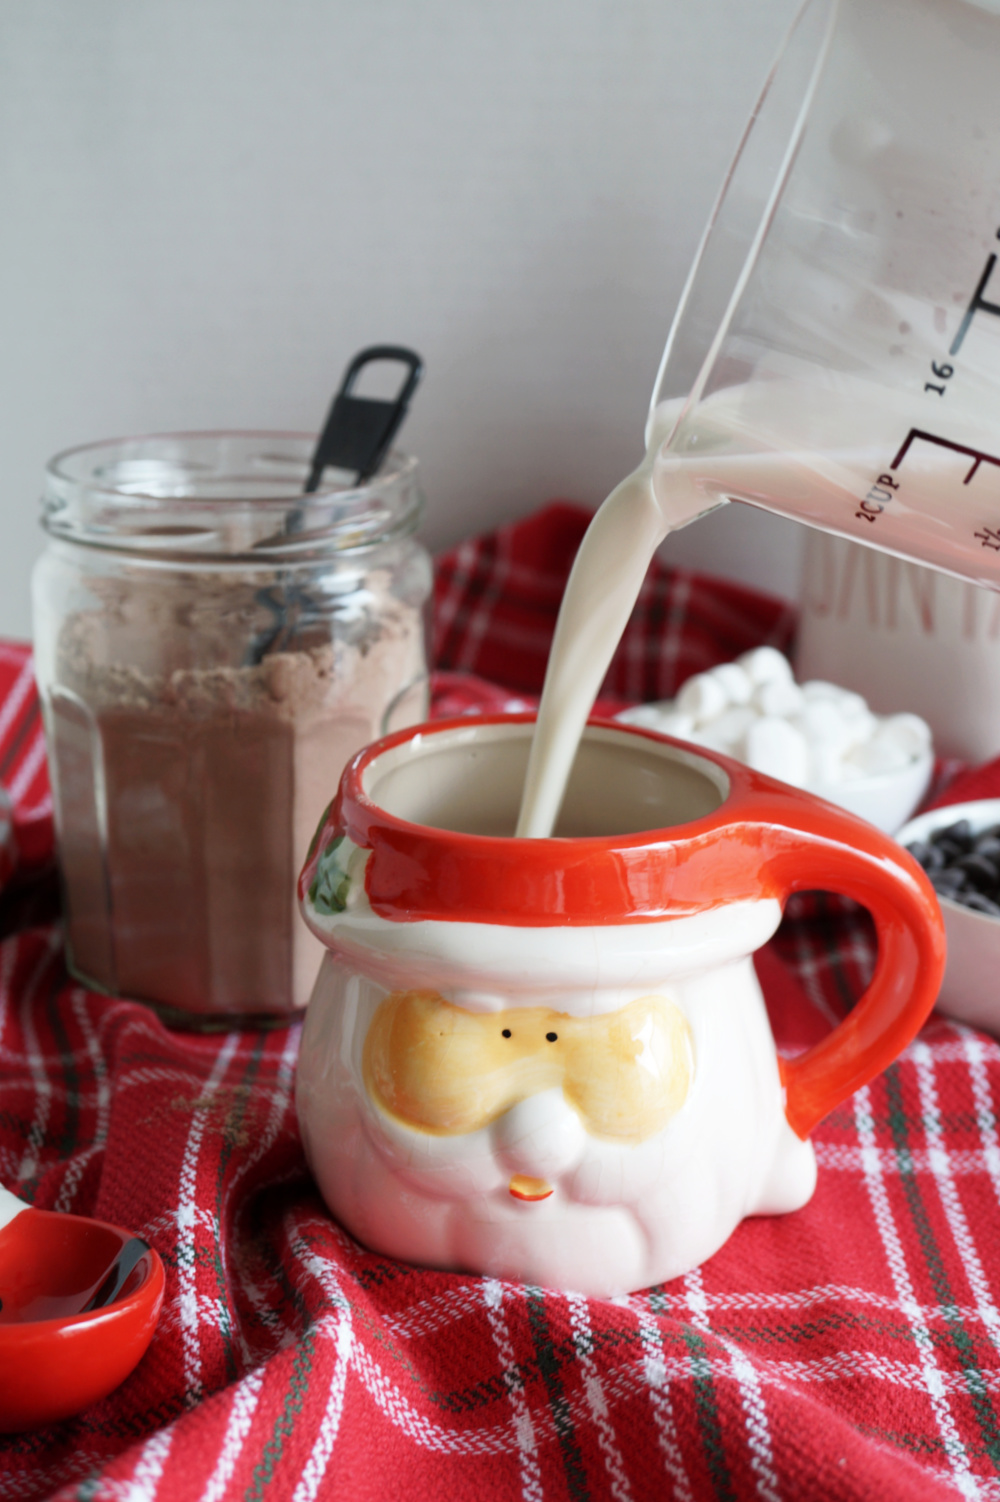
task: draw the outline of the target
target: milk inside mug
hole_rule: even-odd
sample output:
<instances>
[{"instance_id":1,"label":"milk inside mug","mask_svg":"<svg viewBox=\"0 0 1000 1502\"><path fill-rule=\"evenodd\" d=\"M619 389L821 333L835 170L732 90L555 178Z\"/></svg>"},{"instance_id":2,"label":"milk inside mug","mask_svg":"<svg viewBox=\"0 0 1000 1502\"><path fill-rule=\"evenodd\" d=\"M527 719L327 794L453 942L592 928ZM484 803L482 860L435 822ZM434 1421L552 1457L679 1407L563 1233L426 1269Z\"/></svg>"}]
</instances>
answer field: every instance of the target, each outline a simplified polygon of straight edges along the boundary
<instances>
[{"instance_id":1,"label":"milk inside mug","mask_svg":"<svg viewBox=\"0 0 1000 1502\"><path fill-rule=\"evenodd\" d=\"M983 584L1000 584L1000 206L1000 7L995 0L808 0L788 35L717 202L678 307L656 382L647 425L645 461L604 503L577 557L554 644L519 833L540 836L551 829L571 755L655 549L668 533L731 499L747 502Z\"/></svg>"}]
</instances>

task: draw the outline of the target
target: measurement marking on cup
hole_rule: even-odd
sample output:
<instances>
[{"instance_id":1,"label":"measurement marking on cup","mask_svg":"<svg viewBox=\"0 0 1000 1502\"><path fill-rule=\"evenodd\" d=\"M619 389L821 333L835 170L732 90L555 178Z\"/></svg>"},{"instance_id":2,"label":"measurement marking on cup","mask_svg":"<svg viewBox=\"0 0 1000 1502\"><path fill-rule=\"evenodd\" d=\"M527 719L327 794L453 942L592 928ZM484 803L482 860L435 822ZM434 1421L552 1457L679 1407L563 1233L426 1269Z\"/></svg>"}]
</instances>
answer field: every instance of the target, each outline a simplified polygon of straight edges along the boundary
<instances>
[{"instance_id":1,"label":"measurement marking on cup","mask_svg":"<svg viewBox=\"0 0 1000 1502\"><path fill-rule=\"evenodd\" d=\"M898 469L914 441L924 441L968 457L973 461L962 483L968 485L983 463L1000 468L1000 455L955 442L920 428L911 428L888 468L889 472L880 474L854 514L856 519L874 523L899 489L899 483L892 472ZM998 259L998 252L989 252L979 279L948 352L951 357L957 356L977 312L1000 316L1000 303L989 302L985 294ZM924 390L943 398L947 392L947 383L956 372L951 362L931 360L930 368L937 381L924 381ZM1000 552L1000 529L984 526L973 535L983 548ZM1000 229L996 229L996 238L1000 241Z\"/></svg>"},{"instance_id":2,"label":"measurement marking on cup","mask_svg":"<svg viewBox=\"0 0 1000 1502\"><path fill-rule=\"evenodd\" d=\"M968 485L976 474L981 464L992 465L1000 470L1000 455L959 443L922 429L911 428L889 466L889 472L880 475L856 513L856 518L874 522L894 493L899 490L899 483L891 472L898 469L915 441L924 441L974 460L963 479L963 485ZM984 525L974 536L982 548L1000 552L1000 529Z\"/></svg>"},{"instance_id":3,"label":"measurement marking on cup","mask_svg":"<svg viewBox=\"0 0 1000 1502\"><path fill-rule=\"evenodd\" d=\"M938 364L932 360L931 365L932 372L938 377L941 382L946 382L954 374L954 367L947 363ZM946 394L946 386L942 384L937 384L930 382L925 382L924 391L932 391L942 396Z\"/></svg>"},{"instance_id":4,"label":"measurement marking on cup","mask_svg":"<svg viewBox=\"0 0 1000 1502\"><path fill-rule=\"evenodd\" d=\"M949 349L949 354L954 356L958 353L976 313L981 311L1000 316L1000 304L989 302L983 296L998 258L996 252L990 252L978 284L967 307L966 311L955 337ZM1000 229L996 236L1000 239Z\"/></svg>"},{"instance_id":5,"label":"measurement marking on cup","mask_svg":"<svg viewBox=\"0 0 1000 1502\"><path fill-rule=\"evenodd\" d=\"M862 519L872 523L876 520L899 487L898 483L890 473L880 474L860 504L861 508L855 515L857 519Z\"/></svg>"},{"instance_id":6,"label":"measurement marking on cup","mask_svg":"<svg viewBox=\"0 0 1000 1502\"><path fill-rule=\"evenodd\" d=\"M949 348L948 354L953 357L957 355L977 312L985 312L1000 316L1000 304L988 301L984 295L998 258L997 253L991 252L988 256L978 283L967 306L958 330ZM947 383L954 374L954 367L951 363L931 360L931 370L937 381L925 381L923 390L944 397L947 390ZM1000 228L996 232L996 238L1000 239Z\"/></svg>"},{"instance_id":7,"label":"measurement marking on cup","mask_svg":"<svg viewBox=\"0 0 1000 1502\"><path fill-rule=\"evenodd\" d=\"M1000 467L1000 456L958 443L917 428L911 428L906 438L889 466L889 470L896 470L901 464L913 442L919 439L973 458L974 462L963 480L963 484L968 485L982 462Z\"/></svg>"}]
</instances>

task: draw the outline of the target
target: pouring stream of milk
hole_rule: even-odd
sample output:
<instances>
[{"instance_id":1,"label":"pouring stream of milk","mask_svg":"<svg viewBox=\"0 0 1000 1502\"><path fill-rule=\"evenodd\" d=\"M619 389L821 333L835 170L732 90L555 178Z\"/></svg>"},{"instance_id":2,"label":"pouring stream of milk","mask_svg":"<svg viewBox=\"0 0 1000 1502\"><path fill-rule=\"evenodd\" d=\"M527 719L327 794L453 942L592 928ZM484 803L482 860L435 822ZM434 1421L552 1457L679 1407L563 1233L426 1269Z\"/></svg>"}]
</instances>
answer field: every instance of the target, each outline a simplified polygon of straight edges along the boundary
<instances>
[{"instance_id":1,"label":"pouring stream of milk","mask_svg":"<svg viewBox=\"0 0 1000 1502\"><path fill-rule=\"evenodd\" d=\"M676 416L676 406L656 425L647 453L641 465L612 491L592 520L578 552L561 605L547 669L515 836L539 839L551 835L586 720L635 603L654 551L670 531L719 504L677 487L678 503L683 495L688 507L678 504L677 514L667 514L658 499L653 480L661 444Z\"/></svg>"}]
</instances>

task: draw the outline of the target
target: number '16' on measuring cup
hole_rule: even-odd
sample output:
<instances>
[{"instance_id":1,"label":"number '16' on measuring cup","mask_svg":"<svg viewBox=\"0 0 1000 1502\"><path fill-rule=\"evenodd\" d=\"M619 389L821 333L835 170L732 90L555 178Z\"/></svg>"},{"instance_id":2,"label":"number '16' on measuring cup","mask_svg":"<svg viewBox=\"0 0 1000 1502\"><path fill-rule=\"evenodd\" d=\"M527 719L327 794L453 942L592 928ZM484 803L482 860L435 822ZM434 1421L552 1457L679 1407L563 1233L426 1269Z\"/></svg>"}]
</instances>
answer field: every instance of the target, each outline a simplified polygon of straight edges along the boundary
<instances>
[{"instance_id":1,"label":"number '16' on measuring cup","mask_svg":"<svg viewBox=\"0 0 1000 1502\"><path fill-rule=\"evenodd\" d=\"M674 320L654 392L646 441L658 448L653 483L664 514L688 518L731 498L748 502L984 583L1000 584L1000 55L999 0L808 0L789 34L713 213Z\"/></svg>"}]
</instances>

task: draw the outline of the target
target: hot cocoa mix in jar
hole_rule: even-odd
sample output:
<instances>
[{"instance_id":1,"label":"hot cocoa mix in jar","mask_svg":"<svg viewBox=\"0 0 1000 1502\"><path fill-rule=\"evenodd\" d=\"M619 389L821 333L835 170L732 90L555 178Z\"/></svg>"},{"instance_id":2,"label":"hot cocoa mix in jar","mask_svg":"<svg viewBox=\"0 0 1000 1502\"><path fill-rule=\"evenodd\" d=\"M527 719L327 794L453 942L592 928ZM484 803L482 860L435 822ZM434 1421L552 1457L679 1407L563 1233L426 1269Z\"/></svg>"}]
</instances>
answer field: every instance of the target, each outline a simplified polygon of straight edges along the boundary
<instances>
[{"instance_id":1,"label":"hot cocoa mix in jar","mask_svg":"<svg viewBox=\"0 0 1000 1502\"><path fill-rule=\"evenodd\" d=\"M430 559L413 537L421 505L414 460L391 454L379 474L355 489L326 480L316 494L302 495L313 440L299 435L215 433L142 438L92 446L59 455L48 468L42 513L49 541L34 577L35 650L53 789L70 967L89 986L151 1002L170 1018L189 1023L285 1017L307 1002L322 952L295 907L295 879L324 806L347 758L378 735L422 720L427 712L426 608L431 588Z\"/></svg>"}]
</instances>

